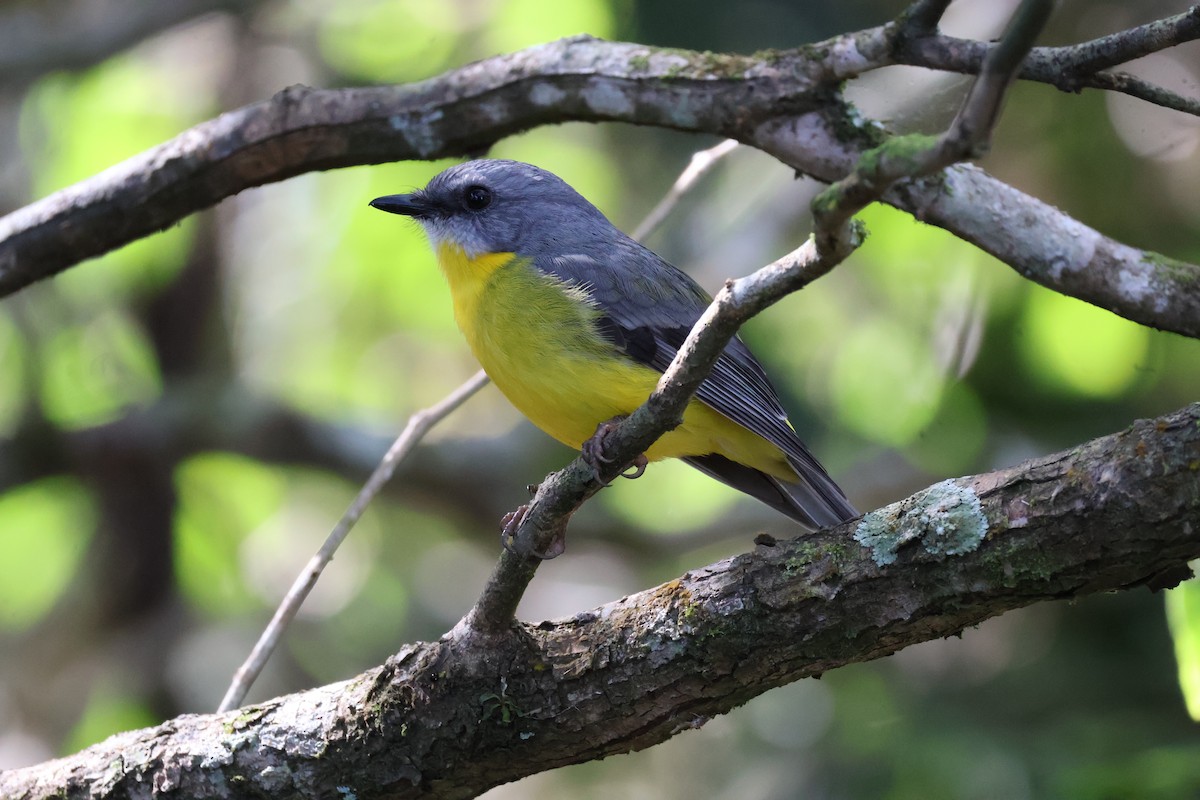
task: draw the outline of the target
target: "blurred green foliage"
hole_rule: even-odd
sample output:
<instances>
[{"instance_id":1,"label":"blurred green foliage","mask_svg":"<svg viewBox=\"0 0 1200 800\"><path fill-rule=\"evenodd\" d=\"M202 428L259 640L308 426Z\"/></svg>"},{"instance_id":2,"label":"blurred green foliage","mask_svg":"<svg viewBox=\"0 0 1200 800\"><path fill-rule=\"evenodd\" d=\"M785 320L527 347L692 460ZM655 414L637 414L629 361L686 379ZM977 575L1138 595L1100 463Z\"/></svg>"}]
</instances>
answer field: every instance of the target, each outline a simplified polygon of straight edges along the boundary
<instances>
[{"instance_id":1,"label":"blurred green foliage","mask_svg":"<svg viewBox=\"0 0 1200 800\"><path fill-rule=\"evenodd\" d=\"M30 356L20 330L11 317L0 310L0 437L7 437L12 435L21 419L24 404L27 400L27 390L23 379L29 369L26 363Z\"/></svg>"},{"instance_id":2,"label":"blurred green foliage","mask_svg":"<svg viewBox=\"0 0 1200 800\"><path fill-rule=\"evenodd\" d=\"M211 453L193 457L179 466L175 474L179 503L174 525L176 569L181 589L190 602L198 609L214 615L243 613L253 606L250 588L235 568L240 560L242 546L248 534L279 510L284 500L286 488L285 478L264 464L231 454Z\"/></svg>"},{"instance_id":3,"label":"blurred green foliage","mask_svg":"<svg viewBox=\"0 0 1200 800\"><path fill-rule=\"evenodd\" d=\"M1194 721L1200 722L1200 579L1192 579L1168 592L1166 598L1167 615L1173 637L1178 667L1179 681L1189 713Z\"/></svg>"},{"instance_id":4,"label":"blurred green foliage","mask_svg":"<svg viewBox=\"0 0 1200 800\"><path fill-rule=\"evenodd\" d=\"M463 35L462 20L452 4L428 3L417 0L370 0L366 2L338 4L321 15L318 30L320 51L329 64L349 77L368 82L407 82L426 78L450 66L456 50L457 37Z\"/></svg>"},{"instance_id":5,"label":"blurred green foliage","mask_svg":"<svg viewBox=\"0 0 1200 800\"><path fill-rule=\"evenodd\" d=\"M136 322L121 312L101 312L82 324L66 326L48 335L38 359L44 367L41 396L44 414L62 428L86 428L114 420L133 405L147 404L156 399L162 387L155 357L144 334Z\"/></svg>"},{"instance_id":6,"label":"blurred green foliage","mask_svg":"<svg viewBox=\"0 0 1200 800\"><path fill-rule=\"evenodd\" d=\"M116 732L132 730L156 724L159 720L152 710L130 696L135 696L133 688L101 685L93 688L89 695L87 704L77 724L64 744L64 752L74 752L106 738Z\"/></svg>"},{"instance_id":7,"label":"blurred green foliage","mask_svg":"<svg viewBox=\"0 0 1200 800\"><path fill-rule=\"evenodd\" d=\"M1129 390L1146 367L1150 336L1150 330L1077 300L1046 290L1031 292L1024 311L1025 336L1021 340L1023 357L1031 374L1050 388L1103 398L1119 396Z\"/></svg>"},{"instance_id":8,"label":"blurred green foliage","mask_svg":"<svg viewBox=\"0 0 1200 800\"><path fill-rule=\"evenodd\" d=\"M418 228L366 208L371 197L418 188L450 162L394 164L302 176L225 201L204 227L189 221L34 287L0 305L0 437L14 437L39 413L55 431L86 434L153 409L169 422L195 402L254 441L222 391L241 388L309 421L363 462L378 456L338 426L394 434L409 413L438 400L477 368L454 327L446 288ZM1170 643L1157 601L1138 595L1012 614L953 641L925 644L884 663L856 666L769 693L731 716L646 753L538 777L493 795L698 797L1188 797L1200 790L1199 755L1171 674ZM1146 329L1030 284L978 249L882 205L863 212L871 237L845 266L750 324L744 335L771 372L806 439L863 509L896 499L938 478L987 470L1112 431L1137 416L1163 413L1200 395L1199 343ZM577 33L722 50L752 41L755 48L880 22L896 9L877 2L815 8L768 2L733 4L700 3L686 15L646 2L288 0L243 23L209 20L79 72L47 74L22 97L20 134L31 199L87 178L216 114L230 95L258 99L294 81L342 85L419 80L473 60ZM86 687L47 746L62 752L175 712L207 710L272 609L357 489L322 463L279 463L208 449L173 463L169 564L173 588L171 636L155 642L162 683L150 691L138 677L149 667L93 651L90 637L77 634L71 662L33 667ZM441 426L410 467L437 489L377 503L330 568L255 697L346 677L384 658L403 641L439 636L468 608L495 552L494 517L569 453L535 432L489 387ZM1198 258L1196 211L1161 186L1199 172L1196 155L1172 168L1132 154L1111 127L1102 96L1019 87L985 167L1112 235L1184 258ZM680 464L665 464L604 492L580 513L567 561L540 573L530 605L543 614L568 614L748 547L747 529L791 530L740 496ZM72 587L117 579L90 573L86 552L130 531L109 531L91 478L33 479L0 495L0 627L6 644L31 631L50 638L57 608L74 609ZM789 250L806 235L810 191L763 155L737 152L711 174L649 243L711 288ZM488 155L533 161L563 177L629 231L705 141L660 131L570 123L501 140ZM218 285L198 336L206 372L174 380L162 367L163 338L147 308L181 282L192 258ZM1200 718L1200 590L1193 581L1169 594L1170 623L1191 715ZM197 55L202 37L223 37L253 69L223 71ZM200 650L213 687L179 687L180 661ZM1085 35L1073 27L1056 32L1065 41Z\"/></svg>"},{"instance_id":9,"label":"blurred green foliage","mask_svg":"<svg viewBox=\"0 0 1200 800\"><path fill-rule=\"evenodd\" d=\"M0 548L6 555L0 562L0 628L19 629L26 628L48 613L59 596L69 588L73 577L81 565L81 559L94 527L95 511L86 490L73 480L64 477L43 480L13 489L0 496Z\"/></svg>"}]
</instances>

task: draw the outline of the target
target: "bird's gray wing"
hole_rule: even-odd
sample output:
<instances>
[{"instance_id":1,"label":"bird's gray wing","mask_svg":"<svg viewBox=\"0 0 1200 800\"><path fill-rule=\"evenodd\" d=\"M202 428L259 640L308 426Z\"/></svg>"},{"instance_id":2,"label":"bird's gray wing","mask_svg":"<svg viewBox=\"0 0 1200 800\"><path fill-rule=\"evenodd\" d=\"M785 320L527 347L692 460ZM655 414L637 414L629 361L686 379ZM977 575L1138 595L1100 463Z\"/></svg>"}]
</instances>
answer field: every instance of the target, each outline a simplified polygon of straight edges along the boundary
<instances>
[{"instance_id":1,"label":"bird's gray wing","mask_svg":"<svg viewBox=\"0 0 1200 800\"><path fill-rule=\"evenodd\" d=\"M634 241L625 239L602 255L580 253L536 260L538 267L588 292L600 314L596 323L599 334L628 356L661 372L666 370L690 330L712 299L691 277ZM798 475L810 484L814 494L844 520L858 515L856 511L795 433L773 387L760 364L739 337L732 338L695 395L701 402L781 448Z\"/></svg>"}]
</instances>

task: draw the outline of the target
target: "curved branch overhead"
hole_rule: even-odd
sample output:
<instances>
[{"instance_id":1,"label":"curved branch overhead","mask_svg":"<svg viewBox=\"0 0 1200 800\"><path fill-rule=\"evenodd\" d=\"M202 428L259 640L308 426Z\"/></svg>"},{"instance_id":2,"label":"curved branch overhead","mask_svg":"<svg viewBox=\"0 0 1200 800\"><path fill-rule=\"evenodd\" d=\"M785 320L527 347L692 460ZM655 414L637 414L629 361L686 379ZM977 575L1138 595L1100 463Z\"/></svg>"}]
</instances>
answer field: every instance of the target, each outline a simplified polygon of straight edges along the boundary
<instances>
[{"instance_id":1,"label":"curved branch overhead","mask_svg":"<svg viewBox=\"0 0 1200 800\"><path fill-rule=\"evenodd\" d=\"M829 183L845 176L879 137L837 98L836 85L844 78L896 62L900 46L914 46L895 24L792 50L751 57L672 50L577 37L478 62L420 83L402 86L328 90L290 87L267 101L224 114L156 148L0 219L0 297L167 226L245 189L316 170L411 159L433 159L482 151L498 139L536 126L571 121L616 121L731 137L772 154L798 170ZM976 244L1051 288L1107 308L1136 322L1199 337L1198 267L1125 247L978 170L956 168L954 180L965 195L940 190L937 179L927 180L916 190L896 189L887 201ZM988 213L1053 231L1082 231L1096 246L1065 251L1063 261L1035 268L1042 255L1033 234L1014 238L994 225L980 223L977 198L989 198ZM1092 281L1058 279L1107 270L1114 252L1125 271ZM954 41L931 35L918 40L934 50L939 42L950 48ZM1045 51L1034 50L1034 63Z\"/></svg>"},{"instance_id":2,"label":"curved branch overhead","mask_svg":"<svg viewBox=\"0 0 1200 800\"><path fill-rule=\"evenodd\" d=\"M0 796L130 798L168 792L181 799L259 796L472 797L490 787L545 769L651 746L776 686L850 663L883 657L915 642L953 635L990 617L1037 602L1141 585L1163 587L1187 575L1186 562L1200 555L1200 503L1195 472L1200 460L1200 403L1167 416L1134 424L1128 430L1011 469L943 482L860 520L789 542L764 541L755 551L686 573L678 579L569 619L514 627L490 636L462 624L439 642L407 646L386 664L347 681L219 715L189 715L149 729L119 734L76 755L0 775Z\"/></svg>"},{"instance_id":3,"label":"curved branch overhead","mask_svg":"<svg viewBox=\"0 0 1200 800\"><path fill-rule=\"evenodd\" d=\"M472 64L423 82L399 86L325 90L294 86L261 103L223 114L153 149L0 219L0 296L168 226L245 189L312 171L401 160L442 158L484 150L498 139L536 126L575 120L632 122L698 132L717 132L745 124L749 118L815 108L818 64L795 53L768 63L746 57L720 57L576 37Z\"/></svg>"}]
</instances>

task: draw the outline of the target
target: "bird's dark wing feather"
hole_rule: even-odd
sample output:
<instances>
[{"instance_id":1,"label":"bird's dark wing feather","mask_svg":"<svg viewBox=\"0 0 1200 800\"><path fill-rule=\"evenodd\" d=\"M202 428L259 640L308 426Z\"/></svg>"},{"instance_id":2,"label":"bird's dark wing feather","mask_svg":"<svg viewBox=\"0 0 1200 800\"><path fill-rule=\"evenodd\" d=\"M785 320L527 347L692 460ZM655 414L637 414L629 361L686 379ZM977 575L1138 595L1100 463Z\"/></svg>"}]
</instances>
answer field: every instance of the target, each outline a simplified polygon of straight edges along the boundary
<instances>
[{"instance_id":1,"label":"bird's dark wing feather","mask_svg":"<svg viewBox=\"0 0 1200 800\"><path fill-rule=\"evenodd\" d=\"M598 333L626 355L661 372L666 370L689 331L712 300L694 280L646 248L626 238L614 248L609 241L607 252L574 254L534 260L537 267L587 291L600 314L597 321ZM795 433L763 368L739 337L732 339L695 395L701 401L780 448L806 486L795 499L825 507L808 510L819 525L829 525L858 515L856 511ZM766 499L780 488L795 497L795 486L764 488L758 478L748 479L730 461L706 457L687 460L693 465L779 509L778 501Z\"/></svg>"}]
</instances>

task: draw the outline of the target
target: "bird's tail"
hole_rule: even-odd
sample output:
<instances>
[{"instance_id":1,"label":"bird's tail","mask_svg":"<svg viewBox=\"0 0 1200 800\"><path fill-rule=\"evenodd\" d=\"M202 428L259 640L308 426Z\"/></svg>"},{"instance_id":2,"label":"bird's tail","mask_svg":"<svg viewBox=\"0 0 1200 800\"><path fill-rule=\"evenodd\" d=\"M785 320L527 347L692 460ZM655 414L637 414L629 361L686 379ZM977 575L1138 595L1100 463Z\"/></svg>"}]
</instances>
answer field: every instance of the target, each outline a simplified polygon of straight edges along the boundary
<instances>
[{"instance_id":1,"label":"bird's tail","mask_svg":"<svg viewBox=\"0 0 1200 800\"><path fill-rule=\"evenodd\" d=\"M683 458L685 462L724 483L755 498L810 529L830 527L859 516L859 512L852 506L839 486L817 464L800 466L793 464L797 471L796 482L788 482L715 454Z\"/></svg>"}]
</instances>

